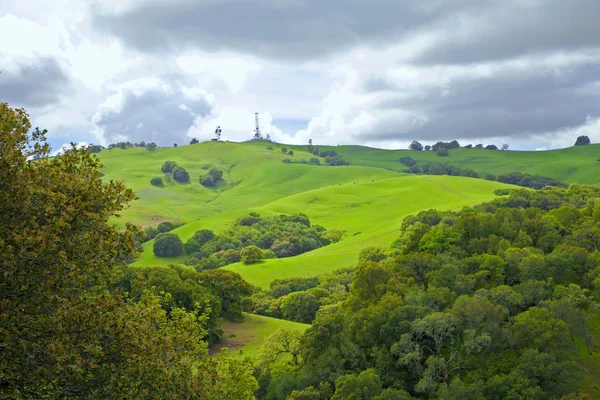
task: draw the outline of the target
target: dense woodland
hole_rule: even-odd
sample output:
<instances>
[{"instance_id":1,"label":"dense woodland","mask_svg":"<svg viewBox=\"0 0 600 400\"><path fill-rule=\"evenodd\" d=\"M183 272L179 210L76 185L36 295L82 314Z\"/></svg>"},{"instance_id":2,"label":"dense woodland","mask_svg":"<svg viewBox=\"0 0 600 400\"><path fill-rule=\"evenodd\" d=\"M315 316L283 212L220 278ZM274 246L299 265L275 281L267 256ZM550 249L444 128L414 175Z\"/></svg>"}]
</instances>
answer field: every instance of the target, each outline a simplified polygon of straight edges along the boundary
<instances>
[{"instance_id":1,"label":"dense woodland","mask_svg":"<svg viewBox=\"0 0 600 400\"><path fill-rule=\"evenodd\" d=\"M597 309L597 297L600 286L600 188L572 184L569 188L538 191L515 190L507 197L457 212L426 211L405 219L399 237L390 249L368 248L361 253L347 295L338 295L345 300L336 303L322 302L313 324L303 336L281 328L264 346L256 374L260 385L258 396L263 399L397 399L424 398L459 399L576 399L581 372L573 361L576 343L584 344L591 353L592 338L588 319ZM285 295L281 303L290 297L313 293L320 288L315 282L275 282L268 296L273 297L308 284L315 287ZM340 272L340 289L346 275Z\"/></svg>"},{"instance_id":2,"label":"dense woodland","mask_svg":"<svg viewBox=\"0 0 600 400\"><path fill-rule=\"evenodd\" d=\"M251 213L240 217L234 221L231 228L218 234L208 230L197 231L183 246L189 257L185 264L193 266L198 270L218 268L233 263L241 261L252 263L265 258L283 258L298 255L318 248L339 241L345 232L334 228L327 231L324 227L317 225L311 225L309 218L303 214L263 217L255 213ZM254 253L252 257L244 259L244 251L249 254Z\"/></svg>"},{"instance_id":3,"label":"dense woodland","mask_svg":"<svg viewBox=\"0 0 600 400\"><path fill-rule=\"evenodd\" d=\"M107 224L108 219L121 212L136 196L120 182L102 182L98 159L91 155L91 148L79 149L74 145L59 157L49 158L50 149L45 140L45 131L32 130L26 111L0 104L0 266L0 397L9 399L40 398L115 399L119 398L138 399L176 398L199 399L251 399L257 385L247 361L208 356L207 321L213 311L201 306L189 307L184 301L169 294L139 287L137 282L132 282L128 293L113 289L126 268L126 264L136 253L136 238L141 232L129 223L123 231ZM221 313L226 312L227 298L220 288L221 277L212 270L199 278L213 297L220 297Z\"/></svg>"}]
</instances>

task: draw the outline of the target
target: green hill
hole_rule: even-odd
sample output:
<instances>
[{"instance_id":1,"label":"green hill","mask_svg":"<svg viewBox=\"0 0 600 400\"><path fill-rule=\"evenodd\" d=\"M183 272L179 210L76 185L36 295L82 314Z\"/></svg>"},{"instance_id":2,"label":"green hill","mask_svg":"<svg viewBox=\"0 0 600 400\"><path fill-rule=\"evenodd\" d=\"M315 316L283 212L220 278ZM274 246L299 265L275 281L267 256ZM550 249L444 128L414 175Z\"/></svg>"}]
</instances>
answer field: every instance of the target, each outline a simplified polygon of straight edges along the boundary
<instances>
[{"instance_id":1,"label":"green hill","mask_svg":"<svg viewBox=\"0 0 600 400\"><path fill-rule=\"evenodd\" d=\"M113 222L121 226L128 221L142 226L155 225L164 220L179 220L186 223L174 231L184 242L199 229L224 230L238 217L253 211L263 215L306 213L313 224L346 231L346 236L340 242L291 258L273 259L250 265L234 264L224 267L238 273L250 283L266 289L274 279L316 276L355 264L360 250L369 246L389 246L395 239L404 216L429 208L456 209L492 199L494 190L512 186L501 183L462 177L411 175L400 172L405 168L397 159L408 155L419 161L443 161L474 170L481 175L518 171L547 176L566 182L600 184L600 166L593 163L600 147L595 145L545 152L526 152L455 149L442 159L432 152L400 150L380 150L357 146L341 146L322 148L336 151L352 165L335 167L282 163L285 158L297 161L313 157L304 146L284 146L295 151L293 156L282 154L280 145L261 142L241 143L210 142L195 145L149 151L145 149L115 149L102 151L99 156L104 165L105 180L121 179L137 193L138 199ZM228 342L232 347L251 346L251 352L256 351L264 337L286 322L271 319L267 321L253 316L252 321L225 327L240 338ZM165 182L164 187L153 187L149 181L154 177L162 177L161 166L167 160L175 161L190 173L190 183ZM187 257L163 258L155 257L152 252L153 240L144 244L144 251L135 264L144 265L183 263ZM202 187L197 180L213 166L222 169L224 181L214 188Z\"/></svg>"}]
</instances>

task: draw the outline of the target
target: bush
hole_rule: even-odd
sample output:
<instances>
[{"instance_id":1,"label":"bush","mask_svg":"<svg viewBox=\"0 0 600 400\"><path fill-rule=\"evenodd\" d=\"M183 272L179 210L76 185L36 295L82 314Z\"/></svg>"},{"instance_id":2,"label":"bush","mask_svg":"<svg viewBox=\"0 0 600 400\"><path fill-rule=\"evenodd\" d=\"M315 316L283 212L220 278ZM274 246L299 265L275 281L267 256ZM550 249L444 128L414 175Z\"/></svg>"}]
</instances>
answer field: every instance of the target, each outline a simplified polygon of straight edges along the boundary
<instances>
[{"instance_id":1,"label":"bush","mask_svg":"<svg viewBox=\"0 0 600 400\"><path fill-rule=\"evenodd\" d=\"M190 142L190 145L198 144L199 142L197 138L193 138Z\"/></svg>"},{"instance_id":2,"label":"bush","mask_svg":"<svg viewBox=\"0 0 600 400\"><path fill-rule=\"evenodd\" d=\"M207 187L211 187L215 186L216 183L215 182L211 175L204 175L206 176L201 176L199 179L199 183L203 186Z\"/></svg>"},{"instance_id":3,"label":"bush","mask_svg":"<svg viewBox=\"0 0 600 400\"><path fill-rule=\"evenodd\" d=\"M145 237L144 241L148 241L154 239L159 233L156 227L150 226L151 227L147 227L144 231L145 235Z\"/></svg>"},{"instance_id":4,"label":"bush","mask_svg":"<svg viewBox=\"0 0 600 400\"><path fill-rule=\"evenodd\" d=\"M252 245L244 248L241 252L241 261L245 264L249 264L254 263L264 258L263 250L256 246Z\"/></svg>"},{"instance_id":5,"label":"bush","mask_svg":"<svg viewBox=\"0 0 600 400\"><path fill-rule=\"evenodd\" d=\"M442 147L438 149L436 153L438 157L444 157L449 155L449 152L447 148L443 147Z\"/></svg>"},{"instance_id":6,"label":"bush","mask_svg":"<svg viewBox=\"0 0 600 400\"><path fill-rule=\"evenodd\" d=\"M163 186L163 182L162 178L158 177L154 177L156 178L152 178L151 183L151 185L156 186Z\"/></svg>"},{"instance_id":7,"label":"bush","mask_svg":"<svg viewBox=\"0 0 600 400\"><path fill-rule=\"evenodd\" d=\"M498 189L494 191L494 194L497 196L505 196L509 195L510 191L510 189Z\"/></svg>"},{"instance_id":8,"label":"bush","mask_svg":"<svg viewBox=\"0 0 600 400\"><path fill-rule=\"evenodd\" d=\"M184 249L183 244L181 240L176 234L168 233L161 233L156 236L153 248L153 251L156 256L163 257L173 257L178 256L182 254Z\"/></svg>"},{"instance_id":9,"label":"bush","mask_svg":"<svg viewBox=\"0 0 600 400\"><path fill-rule=\"evenodd\" d=\"M267 150L273 151L274 150L273 147L269 146L268 145Z\"/></svg>"},{"instance_id":10,"label":"bush","mask_svg":"<svg viewBox=\"0 0 600 400\"><path fill-rule=\"evenodd\" d=\"M218 168L211 168L209 172L208 173L213 179L216 182L222 179L223 173L222 171L217 169Z\"/></svg>"},{"instance_id":11,"label":"bush","mask_svg":"<svg viewBox=\"0 0 600 400\"><path fill-rule=\"evenodd\" d=\"M176 226L173 222L167 221L160 223L157 227L158 234L159 233L165 233L170 231L176 228Z\"/></svg>"},{"instance_id":12,"label":"bush","mask_svg":"<svg viewBox=\"0 0 600 400\"><path fill-rule=\"evenodd\" d=\"M166 161L161 168L161 171L164 173L172 173L175 168L177 167L177 163L174 161Z\"/></svg>"},{"instance_id":13,"label":"bush","mask_svg":"<svg viewBox=\"0 0 600 400\"><path fill-rule=\"evenodd\" d=\"M417 141L414 141L410 144L409 149L411 150L422 151L423 149L423 145Z\"/></svg>"},{"instance_id":14,"label":"bush","mask_svg":"<svg viewBox=\"0 0 600 400\"><path fill-rule=\"evenodd\" d=\"M490 150L498 150L498 147L497 146L492 144L493 145L487 145L485 148L485 149Z\"/></svg>"},{"instance_id":15,"label":"bush","mask_svg":"<svg viewBox=\"0 0 600 400\"><path fill-rule=\"evenodd\" d=\"M178 182L185 183L189 182L189 174L184 168L180 167L176 167L173 171L172 173L173 175L173 179L177 181Z\"/></svg>"},{"instance_id":16,"label":"bush","mask_svg":"<svg viewBox=\"0 0 600 400\"><path fill-rule=\"evenodd\" d=\"M310 157L309 164L314 165L320 165L320 160L318 158L314 157L312 157L311 159Z\"/></svg>"},{"instance_id":17,"label":"bush","mask_svg":"<svg viewBox=\"0 0 600 400\"><path fill-rule=\"evenodd\" d=\"M578 146L589 145L591 142L588 136L583 135L581 136L580 136L576 139L575 146Z\"/></svg>"},{"instance_id":18,"label":"bush","mask_svg":"<svg viewBox=\"0 0 600 400\"><path fill-rule=\"evenodd\" d=\"M288 155L293 156L294 154L294 153L291 149L289 152L288 150Z\"/></svg>"},{"instance_id":19,"label":"bush","mask_svg":"<svg viewBox=\"0 0 600 400\"><path fill-rule=\"evenodd\" d=\"M285 148L281 148L281 152L285 154L287 153L287 148L283 147Z\"/></svg>"},{"instance_id":20,"label":"bush","mask_svg":"<svg viewBox=\"0 0 600 400\"><path fill-rule=\"evenodd\" d=\"M406 166L410 167L415 165L418 163L411 157L401 157L399 160L399 162Z\"/></svg>"},{"instance_id":21,"label":"bush","mask_svg":"<svg viewBox=\"0 0 600 400\"><path fill-rule=\"evenodd\" d=\"M210 164L204 164L201 168L204 170L208 170L213 166Z\"/></svg>"},{"instance_id":22,"label":"bush","mask_svg":"<svg viewBox=\"0 0 600 400\"><path fill-rule=\"evenodd\" d=\"M492 174L489 174L485 176L485 179L491 181L496 181L496 176Z\"/></svg>"},{"instance_id":23,"label":"bush","mask_svg":"<svg viewBox=\"0 0 600 400\"><path fill-rule=\"evenodd\" d=\"M426 152L427 151L431 150L431 146L430 145L426 145L425 148Z\"/></svg>"}]
</instances>

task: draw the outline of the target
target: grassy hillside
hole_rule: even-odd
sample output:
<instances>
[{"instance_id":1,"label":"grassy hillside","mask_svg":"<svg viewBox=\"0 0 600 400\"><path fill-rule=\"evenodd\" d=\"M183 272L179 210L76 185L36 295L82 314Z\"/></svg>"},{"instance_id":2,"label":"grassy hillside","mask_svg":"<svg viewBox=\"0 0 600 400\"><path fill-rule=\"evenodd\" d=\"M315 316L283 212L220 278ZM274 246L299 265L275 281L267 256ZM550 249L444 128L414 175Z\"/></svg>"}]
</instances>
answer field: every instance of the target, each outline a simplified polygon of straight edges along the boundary
<instances>
[{"instance_id":1,"label":"grassy hillside","mask_svg":"<svg viewBox=\"0 0 600 400\"><path fill-rule=\"evenodd\" d=\"M468 149L462 148L449 150L449 157L439 157L432 151L390 150L375 149L361 146L319 146L323 150L334 150L340 154L353 165L369 166L399 171L403 171L406 167L398 162L399 158L409 156L418 161L440 161L476 171L482 176L489 174L497 175L516 171L550 177L566 183L600 184L600 164L595 163L596 157L600 150L600 143L584 146L572 147L564 149L545 151L497 151L481 149ZM292 146L296 150L306 146Z\"/></svg>"},{"instance_id":2,"label":"grassy hillside","mask_svg":"<svg viewBox=\"0 0 600 400\"><path fill-rule=\"evenodd\" d=\"M268 260L247 266L240 263L225 267L239 273L250 283L265 288L275 279L300 276L317 276L355 263L357 255L363 247L379 245L388 247L396 237L396 232L405 216L428 208L453 209L491 199L494 190L508 185L472 178L440 176L433 177L419 176L405 176L394 178L342 184L309 191L283 198L260 207L223 213L195 221L173 231L185 242L198 229L222 230L238 216L251 211L257 212L262 215L304 213L310 217L312 223L327 227L347 230L346 238L339 242L296 257ZM162 258L152 255L152 241L144 244L145 251L135 265L154 265L185 261L187 255L176 258Z\"/></svg>"},{"instance_id":3,"label":"grassy hillside","mask_svg":"<svg viewBox=\"0 0 600 400\"><path fill-rule=\"evenodd\" d=\"M248 356L254 356L260 348L264 340L282 326L289 328L304 331L310 325L252 314L244 314L244 321L240 323L236 322L223 321L222 327L224 331L226 339L211 347L211 353L215 353L225 348L232 352L243 349L243 355Z\"/></svg>"}]
</instances>

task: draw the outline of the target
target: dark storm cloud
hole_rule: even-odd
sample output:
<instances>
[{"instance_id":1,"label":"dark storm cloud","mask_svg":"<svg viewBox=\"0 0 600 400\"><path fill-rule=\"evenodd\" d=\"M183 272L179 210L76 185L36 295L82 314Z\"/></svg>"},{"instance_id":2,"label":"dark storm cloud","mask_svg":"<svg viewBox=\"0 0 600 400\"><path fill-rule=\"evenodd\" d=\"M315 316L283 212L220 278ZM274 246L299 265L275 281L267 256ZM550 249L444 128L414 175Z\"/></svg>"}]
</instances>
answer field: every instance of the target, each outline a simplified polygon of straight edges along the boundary
<instances>
[{"instance_id":1,"label":"dark storm cloud","mask_svg":"<svg viewBox=\"0 0 600 400\"><path fill-rule=\"evenodd\" d=\"M120 107L100 107L93 119L93 123L102 130L105 139L109 144L121 141L125 136L129 142L155 142L160 146L171 146L175 143L180 144L187 144L190 140L186 134L198 116L207 116L211 110L211 105L205 98L193 99L186 96L178 90L167 90L163 87L152 87L140 90L133 90L126 88L121 91Z\"/></svg>"},{"instance_id":2,"label":"dark storm cloud","mask_svg":"<svg viewBox=\"0 0 600 400\"><path fill-rule=\"evenodd\" d=\"M482 3L471 0L440 0L424 5L420 1L358 0L339 1L329 0L303 0L299 1L277 0L241 0L197 1L185 0L160 4L142 4L121 14L115 15L96 13L94 19L97 28L113 33L131 45L144 51L160 51L191 46L207 50L231 50L263 56L296 59L303 59L328 55L365 42L377 44L394 40L398 33L409 31L473 3Z\"/></svg>"},{"instance_id":3,"label":"dark storm cloud","mask_svg":"<svg viewBox=\"0 0 600 400\"><path fill-rule=\"evenodd\" d=\"M509 2L498 2L496 7L483 10L470 11L462 24L459 18L449 18L446 22L448 31L440 41L415 59L416 63L434 63L451 64L468 63L516 57L525 53L537 53L565 49L582 49L600 46L600 2L596 0L543 0L535 2L522 2L511 7ZM476 22L478 28L470 35L465 35L463 31L469 29L469 20Z\"/></svg>"},{"instance_id":4,"label":"dark storm cloud","mask_svg":"<svg viewBox=\"0 0 600 400\"><path fill-rule=\"evenodd\" d=\"M411 127L409 123L401 126L392 118L380 120L369 132L364 132L363 139L376 140L406 140L411 139L434 140L447 140L457 138L478 138L538 134L583 124L589 115L598 115L600 111L600 96L581 93L577 90L597 80L600 76L600 64L588 64L571 71L567 76L542 73L532 76L494 76L493 78L461 80L451 82L443 88L432 88L409 94L398 92L396 98L389 98L381 101L376 105L379 110L406 112L427 116L428 122L418 127Z\"/></svg>"},{"instance_id":5,"label":"dark storm cloud","mask_svg":"<svg viewBox=\"0 0 600 400\"><path fill-rule=\"evenodd\" d=\"M26 107L40 107L59 102L61 95L70 89L70 84L69 79L55 58L43 57L30 64L21 65L18 72L11 72L4 70L0 74L0 101L5 101L11 104Z\"/></svg>"}]
</instances>

